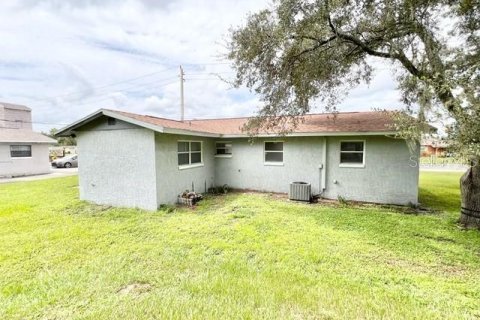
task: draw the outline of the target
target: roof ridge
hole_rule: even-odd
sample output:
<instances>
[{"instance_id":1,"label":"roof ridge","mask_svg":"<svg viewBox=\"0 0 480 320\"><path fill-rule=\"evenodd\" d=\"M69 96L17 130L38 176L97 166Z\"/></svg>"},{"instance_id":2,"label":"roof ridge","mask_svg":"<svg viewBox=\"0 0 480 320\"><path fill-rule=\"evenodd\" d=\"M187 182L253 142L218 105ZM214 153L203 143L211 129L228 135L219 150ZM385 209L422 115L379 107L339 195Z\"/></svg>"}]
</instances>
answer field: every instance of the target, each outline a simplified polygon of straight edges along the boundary
<instances>
[{"instance_id":1,"label":"roof ridge","mask_svg":"<svg viewBox=\"0 0 480 320\"><path fill-rule=\"evenodd\" d=\"M373 111L356 111L338 112L334 112L314 113L310 113L303 115L303 116L320 115L325 115L344 114L365 113L376 113L385 112L381 110L380 111L376 111L372 110ZM217 120L225 120L242 119L246 119L256 117L254 116L247 116L243 117L236 117L216 118L196 119L189 119L184 121L196 121ZM391 111L392 110L387 110L387 112ZM297 117L301 117L301 116L297 116Z\"/></svg>"},{"instance_id":2,"label":"roof ridge","mask_svg":"<svg viewBox=\"0 0 480 320\"><path fill-rule=\"evenodd\" d=\"M250 119L256 116L233 117L217 118L193 119L187 119L183 121L173 119L169 118L145 114L135 113L126 111L110 109L103 109L103 110L122 113L153 118L176 122L179 123L191 122L214 121L224 120L245 119ZM389 112L392 110L371 110L369 111L357 111L335 112L331 112L309 113L302 116L328 115L349 114L370 113L374 113ZM302 117L301 115L296 117Z\"/></svg>"},{"instance_id":3,"label":"roof ridge","mask_svg":"<svg viewBox=\"0 0 480 320\"><path fill-rule=\"evenodd\" d=\"M159 119L181 123L185 123L185 121L192 121L190 120L186 120L182 122L182 121L169 118L161 117L152 115L136 113L126 111L110 109L102 109L104 110L114 112L125 113L127 114L140 116L152 118Z\"/></svg>"},{"instance_id":4,"label":"roof ridge","mask_svg":"<svg viewBox=\"0 0 480 320\"><path fill-rule=\"evenodd\" d=\"M145 128L164 133L174 133L185 134L189 133L202 134L235 135L247 136L240 129L240 123L246 121L249 117L235 118L225 118L181 121L165 118L138 114L125 111L106 109L101 109L96 112L62 129L58 136L68 135L77 128L94 119L98 118L98 115L112 116ZM382 111L352 111L346 112L307 114L305 117L305 123L300 123L298 128L294 128L294 132L317 134L323 133L348 132L354 133L369 132L387 132L387 125L391 123L391 119L387 115L389 114ZM261 130L266 134L275 134L275 131L265 130ZM338 116L337 123L335 120L334 114Z\"/></svg>"}]
</instances>

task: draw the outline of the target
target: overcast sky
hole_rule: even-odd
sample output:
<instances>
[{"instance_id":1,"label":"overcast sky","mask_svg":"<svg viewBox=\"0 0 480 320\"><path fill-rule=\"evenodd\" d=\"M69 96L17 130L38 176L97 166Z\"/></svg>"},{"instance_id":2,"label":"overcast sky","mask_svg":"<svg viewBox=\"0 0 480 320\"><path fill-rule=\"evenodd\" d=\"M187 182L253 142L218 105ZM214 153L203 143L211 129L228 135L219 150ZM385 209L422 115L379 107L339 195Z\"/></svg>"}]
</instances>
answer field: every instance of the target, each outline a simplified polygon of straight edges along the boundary
<instances>
[{"instance_id":1,"label":"overcast sky","mask_svg":"<svg viewBox=\"0 0 480 320\"><path fill-rule=\"evenodd\" d=\"M33 109L33 118L35 130L47 130L52 127L61 127L100 108L109 108L179 119L179 89L178 66L183 65L186 75L185 90L186 118L211 118L253 115L259 106L258 98L246 89L233 89L212 74L218 74L227 79L233 75L228 62L221 57L225 54L224 44L229 28L243 24L248 13L257 11L267 6L270 1L256 0L220 0L216 1L180 0L132 0L128 1L102 0L8 0L0 3L0 101L27 105ZM388 65L379 65L375 78L369 86L361 86L351 92L340 107L340 111L361 111L376 108L392 109L402 107ZM322 112L322 105L313 106L313 112Z\"/></svg>"}]
</instances>

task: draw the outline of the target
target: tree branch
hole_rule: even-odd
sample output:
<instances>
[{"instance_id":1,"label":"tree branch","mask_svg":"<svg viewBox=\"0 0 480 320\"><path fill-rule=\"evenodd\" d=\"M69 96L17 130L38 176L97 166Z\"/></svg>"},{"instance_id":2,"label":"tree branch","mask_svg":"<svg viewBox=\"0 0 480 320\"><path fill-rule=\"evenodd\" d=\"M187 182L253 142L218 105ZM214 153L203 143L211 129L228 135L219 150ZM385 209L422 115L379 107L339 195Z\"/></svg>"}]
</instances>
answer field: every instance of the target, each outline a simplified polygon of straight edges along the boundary
<instances>
[{"instance_id":1,"label":"tree branch","mask_svg":"<svg viewBox=\"0 0 480 320\"><path fill-rule=\"evenodd\" d=\"M418 69L408 58L402 51L390 52L377 51L373 49L365 42L351 35L343 33L337 30L333 24L330 17L328 17L328 22L331 29L335 36L341 39L345 40L354 44L368 54L374 56L384 58L397 60L407 69L409 73L418 78L427 78L432 81L433 81L436 94L439 99L452 114L458 113L459 109L455 103L455 98L450 89L446 87L446 84L443 63L435 51L437 44L435 40L428 31L422 26L418 24L416 26L418 29L417 33L422 41L424 42L427 56L431 63L435 66L435 70L439 70L439 75L434 75Z\"/></svg>"},{"instance_id":2,"label":"tree branch","mask_svg":"<svg viewBox=\"0 0 480 320\"><path fill-rule=\"evenodd\" d=\"M414 64L407 58L403 52L397 52L393 53L373 50L368 44L353 36L338 31L333 24L330 17L328 17L328 22L330 27L336 36L341 39L345 40L354 44L361 48L365 52L370 55L379 57L383 58L392 59L399 61L411 74L419 78L425 76L424 72L416 68Z\"/></svg>"},{"instance_id":3,"label":"tree branch","mask_svg":"<svg viewBox=\"0 0 480 320\"><path fill-rule=\"evenodd\" d=\"M292 57L292 60L296 60L301 56L310 52L314 51L323 46L327 44L337 38L336 36L333 36L325 40L320 41L320 40L317 39L312 37L305 36L302 38L304 38L317 41L317 44L314 46L304 50L300 52Z\"/></svg>"}]
</instances>

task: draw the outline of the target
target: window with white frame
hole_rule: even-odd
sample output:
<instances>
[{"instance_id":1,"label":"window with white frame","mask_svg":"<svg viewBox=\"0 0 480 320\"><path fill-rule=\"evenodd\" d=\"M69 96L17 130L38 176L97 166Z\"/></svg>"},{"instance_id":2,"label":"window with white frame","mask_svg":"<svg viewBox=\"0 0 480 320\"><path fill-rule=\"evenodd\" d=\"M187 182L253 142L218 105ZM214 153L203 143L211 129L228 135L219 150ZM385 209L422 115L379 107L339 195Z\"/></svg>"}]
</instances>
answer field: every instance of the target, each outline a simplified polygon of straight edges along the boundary
<instances>
[{"instance_id":1,"label":"window with white frame","mask_svg":"<svg viewBox=\"0 0 480 320\"><path fill-rule=\"evenodd\" d=\"M11 145L10 148L10 154L12 158L21 157L31 157L32 155L31 145Z\"/></svg>"},{"instance_id":2,"label":"window with white frame","mask_svg":"<svg viewBox=\"0 0 480 320\"><path fill-rule=\"evenodd\" d=\"M340 146L340 165L353 166L363 166L365 162L365 141L341 141Z\"/></svg>"},{"instance_id":3,"label":"window with white frame","mask_svg":"<svg viewBox=\"0 0 480 320\"><path fill-rule=\"evenodd\" d=\"M265 142L264 147L264 162L266 163L279 164L283 163L283 142Z\"/></svg>"},{"instance_id":4,"label":"window with white frame","mask_svg":"<svg viewBox=\"0 0 480 320\"><path fill-rule=\"evenodd\" d=\"M216 156L231 156L232 154L232 143L230 142L216 142Z\"/></svg>"},{"instance_id":5,"label":"window with white frame","mask_svg":"<svg viewBox=\"0 0 480 320\"><path fill-rule=\"evenodd\" d=\"M198 164L202 164L202 142L198 141L178 141L178 166L186 166Z\"/></svg>"}]
</instances>

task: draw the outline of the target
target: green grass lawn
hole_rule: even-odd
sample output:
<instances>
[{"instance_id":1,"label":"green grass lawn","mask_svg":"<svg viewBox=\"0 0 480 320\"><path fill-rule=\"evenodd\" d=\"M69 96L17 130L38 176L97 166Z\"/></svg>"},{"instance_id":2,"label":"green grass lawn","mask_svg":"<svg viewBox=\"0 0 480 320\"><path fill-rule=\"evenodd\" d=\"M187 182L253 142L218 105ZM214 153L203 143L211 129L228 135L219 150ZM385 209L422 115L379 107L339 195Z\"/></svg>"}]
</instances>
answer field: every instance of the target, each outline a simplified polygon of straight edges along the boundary
<instances>
[{"instance_id":1,"label":"green grass lawn","mask_svg":"<svg viewBox=\"0 0 480 320\"><path fill-rule=\"evenodd\" d=\"M369 205L359 206L309 205L289 202L275 196L252 194L232 194L205 199L195 210L183 209L150 212L94 206L78 201L77 177L0 185L0 319L149 319L153 318L204 319L356 319L360 318L405 319L474 319L480 317L480 231L464 231L457 226L459 198L458 184L459 174L441 173L423 173L421 177L421 200L424 205L434 208L436 213L417 215Z\"/></svg>"}]
</instances>

